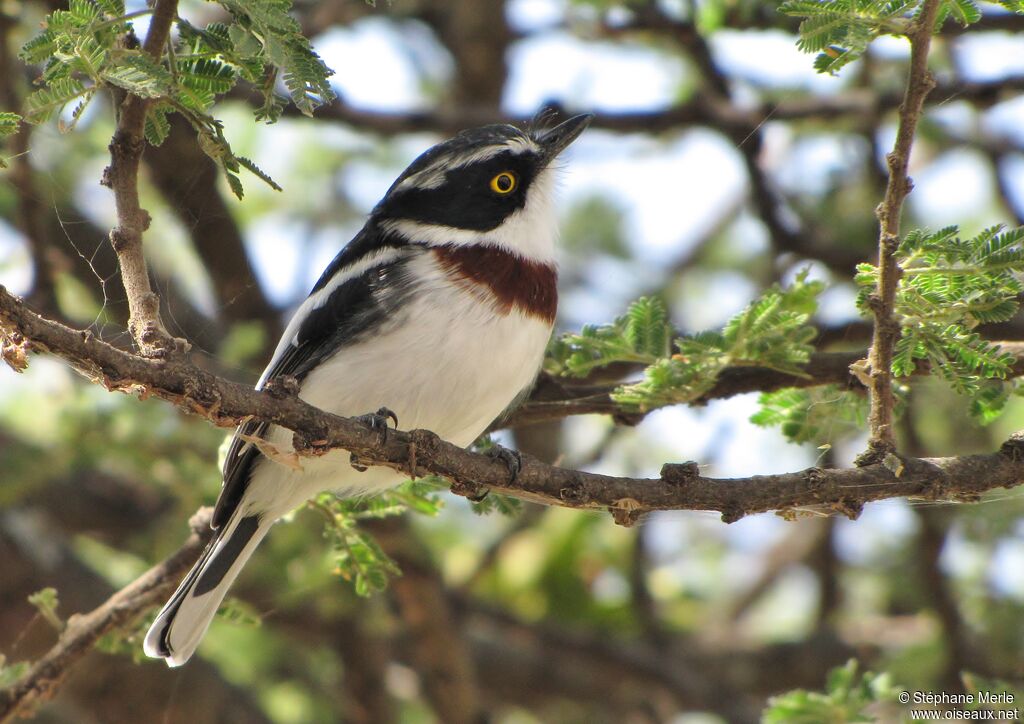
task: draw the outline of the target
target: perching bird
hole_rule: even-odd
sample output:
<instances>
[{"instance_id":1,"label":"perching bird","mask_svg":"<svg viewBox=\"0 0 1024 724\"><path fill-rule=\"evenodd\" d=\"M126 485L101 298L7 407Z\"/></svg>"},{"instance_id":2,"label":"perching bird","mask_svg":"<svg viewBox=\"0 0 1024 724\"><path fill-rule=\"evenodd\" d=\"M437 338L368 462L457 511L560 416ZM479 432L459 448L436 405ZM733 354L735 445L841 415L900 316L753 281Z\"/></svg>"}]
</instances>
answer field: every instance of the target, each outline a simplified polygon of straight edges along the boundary
<instances>
[{"instance_id":1,"label":"perching bird","mask_svg":"<svg viewBox=\"0 0 1024 724\"><path fill-rule=\"evenodd\" d=\"M425 428L458 445L469 445L534 382L552 329L557 303L555 252L557 228L553 203L554 159L589 125L591 115L578 115L547 131L524 132L510 125L493 125L465 131L423 153L399 176L358 233L331 262L291 320L256 388L286 375L298 382L298 397L333 414L355 417L373 410L395 416L405 429ZM291 451L291 431L251 421L237 429L224 465L223 485L212 520L216 536L157 617L144 640L145 653L179 667L193 655L235 577L276 520L324 489L348 496L380 491L401 482L403 476L388 468L353 469L348 451L335 450L321 457L302 458L300 471L265 457L251 441L261 437L280 451Z\"/></svg>"}]
</instances>

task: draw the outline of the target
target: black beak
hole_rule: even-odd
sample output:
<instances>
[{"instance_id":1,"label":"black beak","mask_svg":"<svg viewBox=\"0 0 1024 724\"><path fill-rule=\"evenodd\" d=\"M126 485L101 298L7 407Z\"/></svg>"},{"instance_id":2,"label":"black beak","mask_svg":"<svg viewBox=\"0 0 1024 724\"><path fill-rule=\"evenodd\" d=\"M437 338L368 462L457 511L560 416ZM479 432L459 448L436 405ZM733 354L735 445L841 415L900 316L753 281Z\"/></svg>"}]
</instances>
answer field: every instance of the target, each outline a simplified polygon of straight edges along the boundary
<instances>
[{"instance_id":1,"label":"black beak","mask_svg":"<svg viewBox=\"0 0 1024 724\"><path fill-rule=\"evenodd\" d=\"M535 140L542 146L545 160L550 161L556 157L578 137L587 127L595 116L591 113L576 115L563 122L554 128L540 133Z\"/></svg>"}]
</instances>

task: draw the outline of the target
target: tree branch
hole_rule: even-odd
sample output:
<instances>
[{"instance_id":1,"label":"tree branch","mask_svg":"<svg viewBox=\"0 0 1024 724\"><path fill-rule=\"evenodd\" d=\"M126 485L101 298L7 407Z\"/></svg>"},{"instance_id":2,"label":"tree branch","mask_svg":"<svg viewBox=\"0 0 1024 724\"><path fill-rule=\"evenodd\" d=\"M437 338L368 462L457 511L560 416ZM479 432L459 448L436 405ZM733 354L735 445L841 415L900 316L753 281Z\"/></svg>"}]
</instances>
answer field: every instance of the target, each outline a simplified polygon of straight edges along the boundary
<instances>
[{"instance_id":1,"label":"tree branch","mask_svg":"<svg viewBox=\"0 0 1024 724\"><path fill-rule=\"evenodd\" d=\"M793 473L722 480L699 476L698 464L665 465L660 478L615 477L549 466L525 454L519 476L510 481L506 464L490 456L470 453L425 430L391 432L385 437L356 420L330 415L288 394L260 391L216 377L182 359L150 359L121 351L91 336L40 317L0 286L0 327L7 342L6 360L23 362L28 351L48 351L67 361L92 380L112 390L156 396L221 426L233 426L252 417L295 431L294 444L300 455L319 455L334 447L349 450L359 457L360 463L385 466L414 477L431 473L448 479L455 494L478 495L485 489L539 503L573 508L608 509L620 524L631 525L644 513L657 510L716 510L727 523L758 512L815 507L856 517L865 502L905 496L936 500L959 499L972 500L985 491L999 487L1012 487L1024 483L1024 437L1011 439L998 453L948 458L905 458L899 477L880 463L852 469L823 470L815 468Z\"/></svg>"},{"instance_id":2,"label":"tree branch","mask_svg":"<svg viewBox=\"0 0 1024 724\"><path fill-rule=\"evenodd\" d=\"M879 279L876 293L872 295L870 302L875 321L869 359L869 390L871 401L868 449L861 461L874 462L896 451L896 439L893 425L895 398L892 388L892 361L895 347L900 335L900 326L894 316L895 299L901 272L895 257L899 239L902 204L913 186L907 172L916 127L926 98L936 84L928 69L928 53L940 4L939 0L925 0L909 37L911 45L911 57L905 96L899 111L897 134L893 150L887 157L889 177L884 199L876 211L880 226L879 247Z\"/></svg>"},{"instance_id":3,"label":"tree branch","mask_svg":"<svg viewBox=\"0 0 1024 724\"><path fill-rule=\"evenodd\" d=\"M129 306L129 329L139 348L147 356L163 356L173 351L176 346L160 320L159 299L151 287L142 245L142 234L149 226L150 216L140 205L138 189L138 172L144 145L144 126L149 99L129 94L121 101L117 128L109 147L112 161L105 171L102 183L114 191L117 223L110 233L110 242L117 254ZM177 7L177 0L157 0L142 50L158 61L167 42Z\"/></svg>"},{"instance_id":4,"label":"tree branch","mask_svg":"<svg viewBox=\"0 0 1024 724\"><path fill-rule=\"evenodd\" d=\"M646 111L597 112L589 127L617 132L654 134L702 123L729 133L749 134L768 121L818 120L823 122L841 120L853 129L874 129L874 121L880 113L900 107L903 98L900 94L865 88L854 89L830 96L793 96L752 107L741 107L720 99L710 99L699 96L666 108ZM340 99L318 109L316 119L339 122L386 136L427 131L449 135L472 126L503 122L528 125L531 119L527 116L509 117L496 108L482 105L447 105L436 110L404 112L384 112L350 106ZM987 108L1024 89L1024 75L1013 75L990 81L945 83L937 85L928 105L939 105L956 100ZM255 105L262 103L262 95L240 89L232 93L232 97L244 99ZM289 105L284 112L287 117L304 118L297 109Z\"/></svg>"},{"instance_id":5,"label":"tree branch","mask_svg":"<svg viewBox=\"0 0 1024 724\"><path fill-rule=\"evenodd\" d=\"M99 607L88 613L71 617L56 644L10 687L0 690L0 724L7 724L17 716L27 714L30 707L52 695L70 668L80 659L92 650L93 645L106 633L128 625L146 610L169 595L187 569L192 565L211 535L209 525L212 509L204 508L190 522L194 532L179 550L112 596Z\"/></svg>"}]
</instances>

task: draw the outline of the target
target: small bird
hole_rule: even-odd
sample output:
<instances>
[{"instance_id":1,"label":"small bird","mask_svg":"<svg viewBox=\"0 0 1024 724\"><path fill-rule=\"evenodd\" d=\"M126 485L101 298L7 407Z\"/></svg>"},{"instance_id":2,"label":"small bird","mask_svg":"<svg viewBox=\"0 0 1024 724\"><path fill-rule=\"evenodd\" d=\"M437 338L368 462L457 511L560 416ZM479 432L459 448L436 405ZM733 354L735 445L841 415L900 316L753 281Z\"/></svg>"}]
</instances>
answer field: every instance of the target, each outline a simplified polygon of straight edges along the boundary
<instances>
[{"instance_id":1,"label":"small bird","mask_svg":"<svg viewBox=\"0 0 1024 724\"><path fill-rule=\"evenodd\" d=\"M492 125L465 131L425 151L398 177L357 234L330 263L290 321L256 389L287 379L302 400L339 416L362 416L374 426L386 425L389 417L407 429L426 428L457 445L468 446L506 409L528 392L538 374L555 317L557 304L555 249L557 226L553 202L556 157L589 126L591 114L574 116L551 129L524 131L510 125ZM290 430L252 420L238 427L224 463L222 488L212 519L214 538L157 617L144 639L144 653L176 667L193 655L234 579L276 520L321 491L332 490L345 497L378 492L400 483L403 476L382 466L359 470L347 451L334 450L323 456L303 458L299 470L266 457L253 441L260 440L285 453L292 451Z\"/></svg>"}]
</instances>

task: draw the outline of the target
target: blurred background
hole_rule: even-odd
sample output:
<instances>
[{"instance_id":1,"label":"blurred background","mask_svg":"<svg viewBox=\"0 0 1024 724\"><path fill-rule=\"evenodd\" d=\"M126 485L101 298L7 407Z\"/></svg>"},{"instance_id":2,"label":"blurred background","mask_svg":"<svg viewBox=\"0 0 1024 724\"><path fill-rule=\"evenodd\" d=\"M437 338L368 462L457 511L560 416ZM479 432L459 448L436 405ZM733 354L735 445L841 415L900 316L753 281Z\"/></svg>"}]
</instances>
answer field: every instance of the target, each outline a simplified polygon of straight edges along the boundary
<instances>
[{"instance_id":1,"label":"blurred background","mask_svg":"<svg viewBox=\"0 0 1024 724\"><path fill-rule=\"evenodd\" d=\"M459 129L501 119L527 120L544 105L599 116L566 156L561 181L562 236L560 330L609 321L641 294L660 294L685 332L719 326L765 288L806 268L828 284L818 321L821 349L864 349L871 330L854 309L853 265L875 259L876 218L909 56L906 42L885 38L838 77L817 75L795 44L795 24L768 1L726 0L620 3L613 0L395 0L374 6L358 0L298 1L294 14L330 68L339 100L310 119L291 114L272 126L253 124L251 99L240 91L219 110L230 143L284 186L281 194L248 179L244 201L236 202L184 123L144 158L143 204L155 217L145 244L169 329L192 342L199 362L238 381L255 382L289 314L404 166L427 147ZM822 689L827 670L852 658L912 689L962 691L961 675L1024 679L1024 499L1019 491L997 491L972 504L885 501L868 505L857 521L810 514L792 522L766 514L725 526L714 513L662 512L627 530L606 515L530 506L479 515L465 500L441 492L438 515L411 514L364 524L402 571L383 593L361 599L334 568L318 511L303 509L275 530L239 579L231 611L214 625L195 660L182 670L139 661L139 638L111 639L75 670L38 721L298 722L756 722L769 696L798 687ZM0 368L0 651L9 663L38 657L56 636L26 597L45 587L56 587L62 616L91 609L183 542L188 516L218 494L217 454L225 433L156 401L138 401L89 385L55 360L35 356L24 376ZM113 127L110 102L97 102L69 135L52 124L25 129L5 151L11 162L0 183L0 282L39 310L126 347L124 294L106 235L114 220L112 194L99 184ZM904 229L960 224L966 234L996 223L1024 224L1024 19L985 4L983 20L966 33L949 23L932 47L936 79L914 150ZM866 439L857 425L837 420L824 439L801 447L748 421L758 404L756 394L655 412L634 427L593 415L501 432L497 439L560 465L620 475L656 475L662 463L697 459L706 475L729 477L851 463ZM904 451L918 456L990 452L1024 423L1020 400L987 428L969 417L964 403L938 381L920 380L912 388L900 431ZM17 110L34 76L15 56L51 7L14 0L0 6L0 106ZM220 6L183 1L180 14L198 26L222 18ZM985 330L992 339L1024 339L1024 321Z\"/></svg>"}]
</instances>

